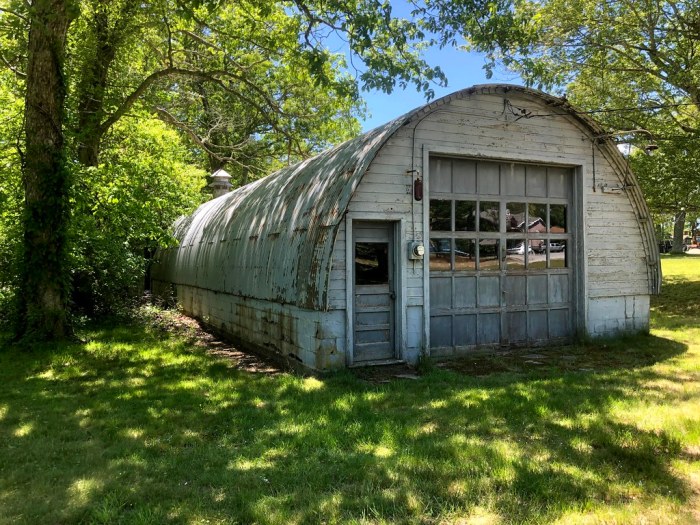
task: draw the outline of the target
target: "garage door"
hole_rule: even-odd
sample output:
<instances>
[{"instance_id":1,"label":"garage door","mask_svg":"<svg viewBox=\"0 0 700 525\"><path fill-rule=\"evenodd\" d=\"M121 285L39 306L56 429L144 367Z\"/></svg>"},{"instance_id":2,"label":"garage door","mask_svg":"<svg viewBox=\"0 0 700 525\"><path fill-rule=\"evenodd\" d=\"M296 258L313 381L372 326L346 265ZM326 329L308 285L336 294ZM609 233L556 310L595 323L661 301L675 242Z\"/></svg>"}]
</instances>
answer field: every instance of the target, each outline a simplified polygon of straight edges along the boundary
<instances>
[{"instance_id":1,"label":"garage door","mask_svg":"<svg viewBox=\"0 0 700 525\"><path fill-rule=\"evenodd\" d=\"M540 344L567 340L573 335L573 277L575 269L572 254L575 227L573 223L572 202L574 171L570 168L502 162L490 162L444 157L431 157L429 168L429 237L430 343L432 355L448 355L483 346Z\"/></svg>"}]
</instances>

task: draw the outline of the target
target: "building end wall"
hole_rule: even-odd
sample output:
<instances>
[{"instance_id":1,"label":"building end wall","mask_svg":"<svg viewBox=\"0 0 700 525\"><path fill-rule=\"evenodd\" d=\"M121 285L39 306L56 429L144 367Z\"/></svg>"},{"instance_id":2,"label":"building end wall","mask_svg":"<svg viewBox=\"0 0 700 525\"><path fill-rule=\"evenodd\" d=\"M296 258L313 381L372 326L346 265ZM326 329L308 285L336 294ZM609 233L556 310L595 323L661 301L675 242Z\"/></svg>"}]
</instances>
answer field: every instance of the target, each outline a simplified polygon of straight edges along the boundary
<instances>
[{"instance_id":1,"label":"building end wall","mask_svg":"<svg viewBox=\"0 0 700 525\"><path fill-rule=\"evenodd\" d=\"M595 337L604 337L649 331L650 303L650 295L627 295L629 296L594 298L589 298L588 321L588 335Z\"/></svg>"}]
</instances>

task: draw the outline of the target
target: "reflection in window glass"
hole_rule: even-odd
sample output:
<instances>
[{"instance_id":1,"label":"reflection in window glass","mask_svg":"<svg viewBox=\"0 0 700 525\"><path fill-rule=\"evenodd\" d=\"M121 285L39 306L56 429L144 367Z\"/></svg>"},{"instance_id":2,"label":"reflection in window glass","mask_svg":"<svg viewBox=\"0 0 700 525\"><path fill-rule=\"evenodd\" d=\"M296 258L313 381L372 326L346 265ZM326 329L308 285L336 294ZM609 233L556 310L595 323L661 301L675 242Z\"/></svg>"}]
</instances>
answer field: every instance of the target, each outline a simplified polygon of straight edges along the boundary
<instances>
[{"instance_id":1,"label":"reflection in window glass","mask_svg":"<svg viewBox=\"0 0 700 525\"><path fill-rule=\"evenodd\" d=\"M528 205L528 232L533 233L542 233L547 231L547 204L536 204L532 203Z\"/></svg>"},{"instance_id":2,"label":"reflection in window glass","mask_svg":"<svg viewBox=\"0 0 700 525\"><path fill-rule=\"evenodd\" d=\"M526 207L525 203L506 203L506 232L516 232L525 231L525 215Z\"/></svg>"},{"instance_id":3,"label":"reflection in window glass","mask_svg":"<svg viewBox=\"0 0 700 525\"><path fill-rule=\"evenodd\" d=\"M439 238L431 238L429 245L429 267L431 271L447 271L451 270L451 239Z\"/></svg>"},{"instance_id":4,"label":"reflection in window glass","mask_svg":"<svg viewBox=\"0 0 700 525\"><path fill-rule=\"evenodd\" d=\"M389 281L389 270L388 243L355 242L355 281L357 285L387 284Z\"/></svg>"},{"instance_id":5,"label":"reflection in window glass","mask_svg":"<svg viewBox=\"0 0 700 525\"><path fill-rule=\"evenodd\" d=\"M472 201L455 201L455 231L476 231L476 202Z\"/></svg>"},{"instance_id":6,"label":"reflection in window glass","mask_svg":"<svg viewBox=\"0 0 700 525\"><path fill-rule=\"evenodd\" d=\"M479 231L484 232L495 232L499 231L499 202L480 202Z\"/></svg>"},{"instance_id":7,"label":"reflection in window glass","mask_svg":"<svg viewBox=\"0 0 700 525\"><path fill-rule=\"evenodd\" d=\"M484 239L479 241L479 269L488 271L499 270L500 266L499 261L499 239Z\"/></svg>"},{"instance_id":8,"label":"reflection in window glass","mask_svg":"<svg viewBox=\"0 0 700 525\"><path fill-rule=\"evenodd\" d=\"M430 231L451 231L451 201L447 200L442 200L430 199Z\"/></svg>"},{"instance_id":9,"label":"reflection in window glass","mask_svg":"<svg viewBox=\"0 0 700 525\"><path fill-rule=\"evenodd\" d=\"M525 239L508 239L506 242L506 267L509 269L525 269L525 260L529 247Z\"/></svg>"},{"instance_id":10,"label":"reflection in window glass","mask_svg":"<svg viewBox=\"0 0 700 525\"><path fill-rule=\"evenodd\" d=\"M560 241L551 241L549 245L549 268L564 268L568 267L567 247L565 239Z\"/></svg>"},{"instance_id":11,"label":"reflection in window glass","mask_svg":"<svg viewBox=\"0 0 700 525\"><path fill-rule=\"evenodd\" d=\"M454 264L454 270L476 270L476 241L471 239L455 239Z\"/></svg>"},{"instance_id":12,"label":"reflection in window glass","mask_svg":"<svg viewBox=\"0 0 700 525\"><path fill-rule=\"evenodd\" d=\"M531 245L533 252L528 255L528 267L531 269L543 269L546 267L547 251L547 241L544 239L535 239L531 241Z\"/></svg>"},{"instance_id":13,"label":"reflection in window glass","mask_svg":"<svg viewBox=\"0 0 700 525\"><path fill-rule=\"evenodd\" d=\"M552 204L550 207L550 232L555 233L567 233L567 206L563 204Z\"/></svg>"}]
</instances>

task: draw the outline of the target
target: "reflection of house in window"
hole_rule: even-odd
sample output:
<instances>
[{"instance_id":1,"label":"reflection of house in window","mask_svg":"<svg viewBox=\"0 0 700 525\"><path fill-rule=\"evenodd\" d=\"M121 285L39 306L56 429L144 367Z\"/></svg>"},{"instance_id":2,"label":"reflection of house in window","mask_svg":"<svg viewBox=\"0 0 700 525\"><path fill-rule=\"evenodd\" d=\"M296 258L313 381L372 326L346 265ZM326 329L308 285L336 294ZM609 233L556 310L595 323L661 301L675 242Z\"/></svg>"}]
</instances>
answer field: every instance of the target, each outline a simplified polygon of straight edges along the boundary
<instances>
[{"instance_id":1,"label":"reflection of house in window","mask_svg":"<svg viewBox=\"0 0 700 525\"><path fill-rule=\"evenodd\" d=\"M545 219L538 217L530 216L530 219L526 229L525 226L525 213L515 213L513 214L509 214L507 218L507 231L512 232L521 232L525 231L531 233L542 233L547 231Z\"/></svg>"},{"instance_id":2,"label":"reflection of house in window","mask_svg":"<svg viewBox=\"0 0 700 525\"><path fill-rule=\"evenodd\" d=\"M479 230L482 232L495 232L499 231L499 204L496 202L481 202L481 211L479 217Z\"/></svg>"}]
</instances>

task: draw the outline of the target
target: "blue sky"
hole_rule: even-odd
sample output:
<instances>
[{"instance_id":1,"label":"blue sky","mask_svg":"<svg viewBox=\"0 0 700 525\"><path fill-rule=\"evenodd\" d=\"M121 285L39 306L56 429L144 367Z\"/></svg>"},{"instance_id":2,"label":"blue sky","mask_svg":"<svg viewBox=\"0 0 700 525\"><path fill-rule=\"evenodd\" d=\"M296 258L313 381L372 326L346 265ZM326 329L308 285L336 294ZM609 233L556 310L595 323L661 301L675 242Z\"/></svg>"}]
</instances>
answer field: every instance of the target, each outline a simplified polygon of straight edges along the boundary
<instances>
[{"instance_id":1,"label":"blue sky","mask_svg":"<svg viewBox=\"0 0 700 525\"><path fill-rule=\"evenodd\" d=\"M436 98L438 98L473 85L487 83L506 83L521 84L519 77L513 73L497 69L491 79L486 79L485 72L483 66L485 62L483 54L452 48L439 49L431 47L425 54L426 61L432 66L440 66L448 79L448 87L433 86ZM399 89L389 95L375 91L362 93L368 107L368 115L362 122L363 132L385 123L409 111L426 103L425 95L417 92L412 85L403 90Z\"/></svg>"}]
</instances>

